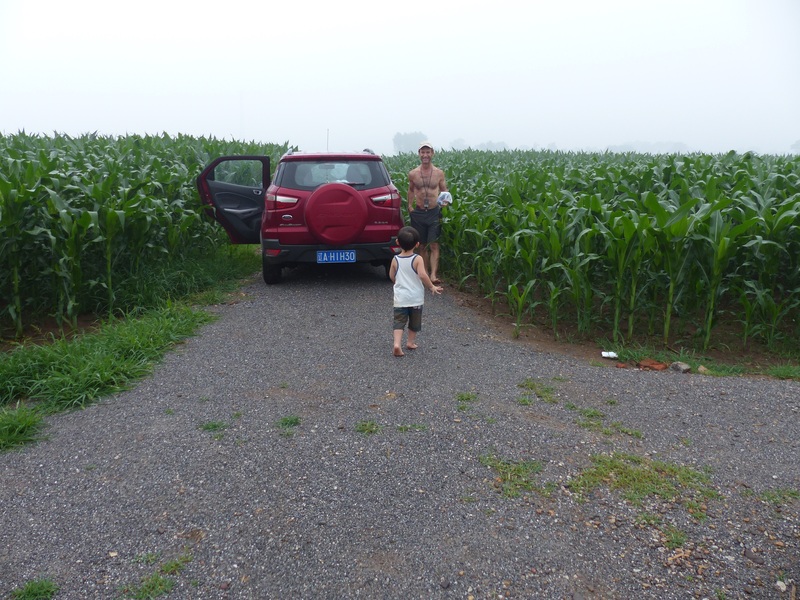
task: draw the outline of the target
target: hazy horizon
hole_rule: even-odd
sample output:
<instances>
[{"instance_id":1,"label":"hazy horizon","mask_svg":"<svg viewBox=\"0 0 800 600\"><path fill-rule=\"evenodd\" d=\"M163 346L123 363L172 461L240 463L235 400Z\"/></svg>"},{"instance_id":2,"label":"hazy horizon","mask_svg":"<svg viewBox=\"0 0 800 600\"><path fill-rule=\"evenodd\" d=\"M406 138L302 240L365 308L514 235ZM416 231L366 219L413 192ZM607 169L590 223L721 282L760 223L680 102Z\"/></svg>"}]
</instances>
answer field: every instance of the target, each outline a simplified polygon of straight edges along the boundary
<instances>
[{"instance_id":1,"label":"hazy horizon","mask_svg":"<svg viewBox=\"0 0 800 600\"><path fill-rule=\"evenodd\" d=\"M224 3L144 0L132 6L90 0L29 2L7 0L0 5L0 54L4 75L0 84L0 133L140 135L178 134L297 145L304 150L353 150L368 147L383 154L394 154L394 135L422 131L438 149L503 143L507 148L588 151L620 150L782 154L800 151L800 77L800 3L795 0L656 0L646 3L627 0L517 3L501 0L487 10L482 2L448 0L406 3L401 10L360 0L310 8L294 4L271 6L240 0Z\"/></svg>"}]
</instances>

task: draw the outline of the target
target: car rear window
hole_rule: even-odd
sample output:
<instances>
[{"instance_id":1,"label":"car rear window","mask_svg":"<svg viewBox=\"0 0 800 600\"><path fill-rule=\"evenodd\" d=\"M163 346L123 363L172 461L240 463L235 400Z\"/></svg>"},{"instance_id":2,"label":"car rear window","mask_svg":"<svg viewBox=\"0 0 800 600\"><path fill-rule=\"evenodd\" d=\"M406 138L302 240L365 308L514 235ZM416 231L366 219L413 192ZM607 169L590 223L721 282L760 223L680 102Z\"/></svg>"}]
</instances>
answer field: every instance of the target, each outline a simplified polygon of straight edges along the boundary
<instances>
[{"instance_id":1,"label":"car rear window","mask_svg":"<svg viewBox=\"0 0 800 600\"><path fill-rule=\"evenodd\" d=\"M281 187L311 191L324 184L333 182L346 183L352 185L357 189L372 189L385 186L389 183L386 174L379 161L354 161L339 160L335 161L288 161L283 163L276 176L275 184Z\"/></svg>"}]
</instances>

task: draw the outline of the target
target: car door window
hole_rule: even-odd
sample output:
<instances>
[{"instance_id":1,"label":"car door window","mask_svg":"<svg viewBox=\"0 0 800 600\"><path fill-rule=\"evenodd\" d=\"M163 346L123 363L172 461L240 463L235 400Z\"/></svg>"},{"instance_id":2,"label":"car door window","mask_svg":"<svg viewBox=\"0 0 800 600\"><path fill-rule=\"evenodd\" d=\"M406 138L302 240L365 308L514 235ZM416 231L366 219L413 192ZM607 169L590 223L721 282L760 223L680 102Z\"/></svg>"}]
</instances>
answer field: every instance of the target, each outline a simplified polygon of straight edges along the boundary
<instances>
[{"instance_id":1,"label":"car door window","mask_svg":"<svg viewBox=\"0 0 800 600\"><path fill-rule=\"evenodd\" d=\"M218 182L227 183L251 187L263 187L262 176L262 162L255 160L231 160L220 163L214 170L214 180Z\"/></svg>"}]
</instances>

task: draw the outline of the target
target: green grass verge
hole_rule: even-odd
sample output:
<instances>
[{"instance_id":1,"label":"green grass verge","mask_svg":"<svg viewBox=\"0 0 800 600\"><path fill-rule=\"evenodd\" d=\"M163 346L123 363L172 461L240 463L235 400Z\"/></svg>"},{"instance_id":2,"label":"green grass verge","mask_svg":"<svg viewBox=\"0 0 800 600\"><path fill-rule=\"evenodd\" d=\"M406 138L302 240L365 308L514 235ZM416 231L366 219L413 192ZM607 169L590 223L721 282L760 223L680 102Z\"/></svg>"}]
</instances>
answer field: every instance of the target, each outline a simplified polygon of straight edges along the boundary
<instances>
[{"instance_id":1,"label":"green grass verge","mask_svg":"<svg viewBox=\"0 0 800 600\"><path fill-rule=\"evenodd\" d=\"M85 406L104 397L131 387L134 382L151 373L154 367L172 347L214 319L213 315L194 307L199 299L218 301L237 286L244 275L249 275L258 270L258 256L250 249L232 250L224 248L203 260L184 261L147 278L147 293L138 297L139 308L123 318L110 318L93 330L74 337L53 338L49 343L20 345L14 350L0 354L0 452L34 441L41 432L44 416Z\"/></svg>"},{"instance_id":2,"label":"green grass verge","mask_svg":"<svg viewBox=\"0 0 800 600\"><path fill-rule=\"evenodd\" d=\"M210 314L179 303L148 312L132 319L107 321L97 331L69 339L62 338L50 344L24 347L0 357L0 404L34 401L38 409L45 412L57 412L87 405L104 396L127 388L131 382L151 372L153 367L174 344L191 335L202 325L214 319Z\"/></svg>"},{"instance_id":3,"label":"green grass verge","mask_svg":"<svg viewBox=\"0 0 800 600\"><path fill-rule=\"evenodd\" d=\"M788 364L780 365L768 368L765 372L769 375L781 379L785 379L800 380L800 366Z\"/></svg>"},{"instance_id":4,"label":"green grass verge","mask_svg":"<svg viewBox=\"0 0 800 600\"><path fill-rule=\"evenodd\" d=\"M6 408L0 409L0 451L7 450L30 443L36 440L43 424L43 417L40 411L22 405L15 408Z\"/></svg>"}]
</instances>

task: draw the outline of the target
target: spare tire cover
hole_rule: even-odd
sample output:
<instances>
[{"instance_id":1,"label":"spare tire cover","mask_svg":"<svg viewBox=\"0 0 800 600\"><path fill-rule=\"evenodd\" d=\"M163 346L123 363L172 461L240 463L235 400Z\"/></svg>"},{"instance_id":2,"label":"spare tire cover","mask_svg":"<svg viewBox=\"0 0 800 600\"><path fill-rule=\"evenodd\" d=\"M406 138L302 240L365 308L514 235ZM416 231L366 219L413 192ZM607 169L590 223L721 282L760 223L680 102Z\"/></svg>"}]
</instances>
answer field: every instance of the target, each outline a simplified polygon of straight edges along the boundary
<instances>
[{"instance_id":1,"label":"spare tire cover","mask_svg":"<svg viewBox=\"0 0 800 600\"><path fill-rule=\"evenodd\" d=\"M363 231L367 221L368 209L364 201L357 191L348 185L340 183L331 183L318 187L307 200L305 210L305 221L310 231L315 238L322 243L333 245L344 245L353 242Z\"/></svg>"}]
</instances>

